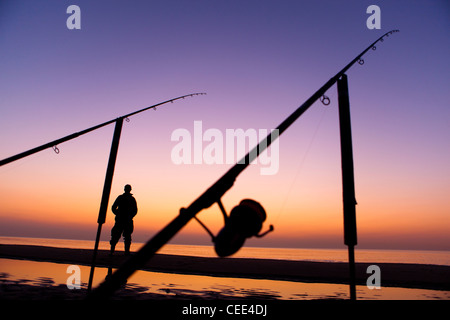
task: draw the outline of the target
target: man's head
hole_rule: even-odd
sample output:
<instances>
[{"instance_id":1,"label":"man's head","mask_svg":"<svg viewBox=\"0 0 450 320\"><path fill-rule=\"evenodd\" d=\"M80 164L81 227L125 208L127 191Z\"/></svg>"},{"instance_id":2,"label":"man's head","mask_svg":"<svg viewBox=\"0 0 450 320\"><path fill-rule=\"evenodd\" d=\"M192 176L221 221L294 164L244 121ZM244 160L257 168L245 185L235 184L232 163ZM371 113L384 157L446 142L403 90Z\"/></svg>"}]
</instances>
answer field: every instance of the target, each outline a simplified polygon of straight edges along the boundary
<instances>
[{"instance_id":1,"label":"man's head","mask_svg":"<svg viewBox=\"0 0 450 320\"><path fill-rule=\"evenodd\" d=\"M132 186L128 184L126 185L125 185L124 189L125 193L130 193L132 189L131 187Z\"/></svg>"}]
</instances>

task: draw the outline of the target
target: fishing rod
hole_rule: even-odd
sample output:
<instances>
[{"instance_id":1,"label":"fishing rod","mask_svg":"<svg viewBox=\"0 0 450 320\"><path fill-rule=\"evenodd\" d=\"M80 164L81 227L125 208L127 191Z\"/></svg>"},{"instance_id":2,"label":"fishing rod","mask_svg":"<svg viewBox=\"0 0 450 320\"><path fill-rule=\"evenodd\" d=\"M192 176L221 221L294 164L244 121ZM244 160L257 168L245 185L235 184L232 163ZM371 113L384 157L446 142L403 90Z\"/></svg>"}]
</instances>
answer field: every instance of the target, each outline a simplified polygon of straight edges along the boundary
<instances>
[{"instance_id":1,"label":"fishing rod","mask_svg":"<svg viewBox=\"0 0 450 320\"><path fill-rule=\"evenodd\" d=\"M111 275L88 295L87 299L94 299L105 298L109 296L120 287L125 284L128 278L137 270L143 267L148 260L165 244L191 220L202 210L208 208L217 202L225 218L225 226L219 233L218 239L225 252L235 251L236 247L229 251L227 247L234 247L244 244L242 241L235 243L232 236L238 235L242 230L231 230L231 228L240 228L226 222L232 220L233 211L237 208L244 207L256 213L261 218L256 222L261 222L265 220L265 212L256 201L245 199L236 207L232 211L229 217L226 214L221 201L222 196L232 187L239 174L247 168L250 163L274 141L294 122L314 103L319 99L325 104L329 104L329 98L325 96L326 91L337 82L345 73L349 69L357 62L362 65L365 61L361 58L371 49L376 50L375 44L399 30L393 30L386 33L371 44L358 55L348 64L333 77L329 80L287 118L273 131L253 149L248 153L190 205L186 208L181 208L178 216L171 221L168 225L152 238L138 251L133 255L115 272ZM260 230L254 230L251 236L256 234Z\"/></svg>"},{"instance_id":2,"label":"fishing rod","mask_svg":"<svg viewBox=\"0 0 450 320\"><path fill-rule=\"evenodd\" d=\"M207 93L192 93L175 98L165 101L159 103L139 110L122 116L116 119L111 120L92 127L69 135L64 137L47 143L37 147L21 153L2 160L0 162L0 167L9 163L20 159L49 148L53 148L56 153L59 153L59 149L55 146L64 142L68 141L95 130L113 123L120 119L127 119L132 116L147 110L152 109L170 102L172 103L177 100L195 96L200 95L204 95Z\"/></svg>"}]
</instances>

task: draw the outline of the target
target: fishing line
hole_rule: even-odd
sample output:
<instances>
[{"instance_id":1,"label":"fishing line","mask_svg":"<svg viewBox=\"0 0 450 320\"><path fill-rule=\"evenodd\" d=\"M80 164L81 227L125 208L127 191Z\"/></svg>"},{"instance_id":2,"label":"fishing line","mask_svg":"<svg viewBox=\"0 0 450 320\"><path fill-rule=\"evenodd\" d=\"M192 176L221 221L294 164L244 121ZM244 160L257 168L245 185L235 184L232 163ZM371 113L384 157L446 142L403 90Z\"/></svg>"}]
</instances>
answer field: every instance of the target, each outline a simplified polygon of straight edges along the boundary
<instances>
[{"instance_id":1,"label":"fishing line","mask_svg":"<svg viewBox=\"0 0 450 320\"><path fill-rule=\"evenodd\" d=\"M319 120L312 136L304 154L302 158L297 167L297 169L293 179L292 180L290 186L282 203L278 213L276 217L275 216L274 224L278 224L277 223L283 212L285 208L287 201L290 196L295 183L297 180L299 175L303 168L304 164L305 161L314 142L322 123L329 108L323 108L322 114ZM329 102L323 105L328 106Z\"/></svg>"}]
</instances>

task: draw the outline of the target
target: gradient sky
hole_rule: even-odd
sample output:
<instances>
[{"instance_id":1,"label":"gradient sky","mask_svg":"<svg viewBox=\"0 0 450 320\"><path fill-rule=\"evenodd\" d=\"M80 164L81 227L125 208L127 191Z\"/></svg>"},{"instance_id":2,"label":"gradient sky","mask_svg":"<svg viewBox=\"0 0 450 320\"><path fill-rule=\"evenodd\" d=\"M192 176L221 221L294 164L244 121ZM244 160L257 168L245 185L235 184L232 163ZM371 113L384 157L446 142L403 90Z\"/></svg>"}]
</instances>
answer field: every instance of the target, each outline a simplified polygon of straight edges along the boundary
<instances>
[{"instance_id":1,"label":"gradient sky","mask_svg":"<svg viewBox=\"0 0 450 320\"><path fill-rule=\"evenodd\" d=\"M273 129L362 50L385 32L394 29L401 30L377 45L377 50L368 52L363 66L356 65L348 71L353 138L359 248L450 250L450 110L449 106L450 6L447 1L229 1L194 0L184 1L67 1L59 0L41 1L3 0L0 4L0 159L5 158L61 137L156 103L193 92L207 92L206 96L193 97L134 116L124 123L110 201L123 192L125 183L131 184L139 207L134 236L135 241L146 241L176 216L181 207L187 207L232 165L175 165L171 160L171 151L176 143L170 140L173 130L184 128L193 131L194 121L201 120L205 129ZM280 168L275 176L262 176L257 165L251 166L239 176L233 188L224 195L223 202L229 212L242 198L252 198L262 203L269 215L265 227L274 224L275 231L263 239L250 239L248 246L343 248L342 203L339 130L336 86L326 92L332 102L327 108L318 101L280 138ZM48 149L0 168L0 236L11 236L95 239L96 223L113 130L112 125L58 146L59 155ZM210 244L209 236L192 220L171 243ZM222 218L216 205L198 215L215 233L221 228ZM81 30L68 30L66 9L71 3L81 7ZM368 30L366 8L372 4L381 7L381 30ZM108 241L114 215L109 211L101 239Z\"/></svg>"}]
</instances>

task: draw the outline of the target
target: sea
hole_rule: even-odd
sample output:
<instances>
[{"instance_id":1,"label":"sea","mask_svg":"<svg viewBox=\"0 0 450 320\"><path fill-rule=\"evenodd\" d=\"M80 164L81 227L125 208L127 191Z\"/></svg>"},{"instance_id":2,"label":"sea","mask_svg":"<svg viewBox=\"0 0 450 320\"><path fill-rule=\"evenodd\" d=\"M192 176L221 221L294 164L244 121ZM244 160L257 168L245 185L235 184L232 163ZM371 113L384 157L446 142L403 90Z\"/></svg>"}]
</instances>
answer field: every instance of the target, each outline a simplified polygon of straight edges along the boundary
<instances>
[{"instance_id":1,"label":"sea","mask_svg":"<svg viewBox=\"0 0 450 320\"><path fill-rule=\"evenodd\" d=\"M138 271L130 278L128 284L139 292L157 293L175 297L179 296L210 299L220 296L230 299L243 298L293 300L333 299L349 299L349 285L340 284L310 283L257 279L250 279L174 274L158 272ZM65 284L69 276L67 272L69 265L57 263L7 259L0 259L0 284L20 283L24 280L27 285L44 286ZM346 249L272 248L243 247L233 258L275 259L286 260L329 262L348 262L348 254ZM355 249L355 262L382 263L400 263L429 264L450 266L450 251L379 250ZM371 289L366 286L357 286L357 298L363 300L450 300L450 291L385 287L378 289ZM94 241L62 239L26 238L18 237L0 237L0 244L9 244L32 245L68 248L93 249ZM177 255L204 257L216 257L213 246L166 244L158 253ZM107 268L96 268L93 286L99 285L107 275ZM90 268L80 265L82 286L87 286ZM101 240L99 248L109 250L109 243ZM137 251L144 243L133 243L131 251ZM123 243L119 243L117 248L121 250Z\"/></svg>"},{"instance_id":2,"label":"sea","mask_svg":"<svg viewBox=\"0 0 450 320\"><path fill-rule=\"evenodd\" d=\"M329 262L348 262L348 251L344 249L286 248L276 248L248 247L244 246L232 257L237 258L273 259L286 260ZM424 264L445 265L450 266L450 251L410 250L394 250L360 249L355 248L355 261L363 263L403 263ZM0 244L10 244L31 245L55 247L81 249L93 249L95 241L89 240L55 239L39 238L13 237L0 237ZM205 257L217 257L212 245L192 245L166 244L158 253L177 255ZM109 250L110 246L108 241L100 241L99 245L99 249ZM131 251L137 251L144 243L132 243ZM120 250L124 243L119 242L116 249Z\"/></svg>"}]
</instances>

